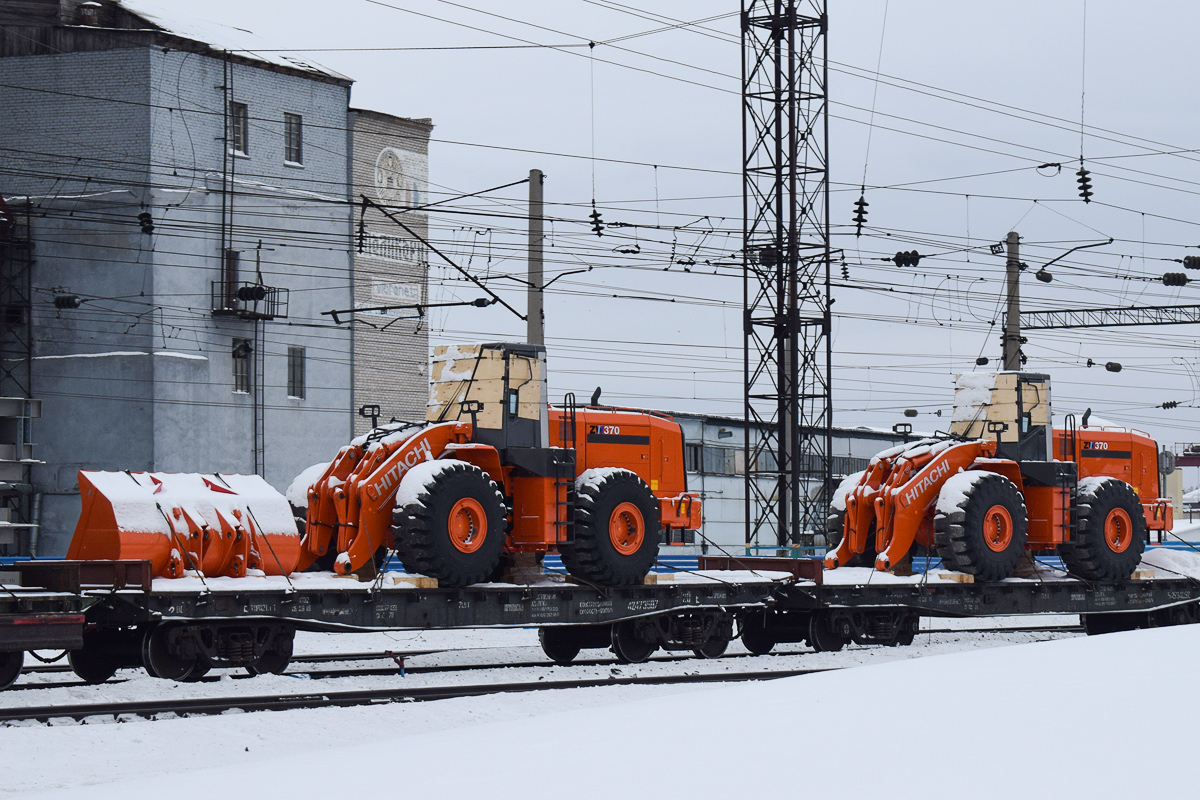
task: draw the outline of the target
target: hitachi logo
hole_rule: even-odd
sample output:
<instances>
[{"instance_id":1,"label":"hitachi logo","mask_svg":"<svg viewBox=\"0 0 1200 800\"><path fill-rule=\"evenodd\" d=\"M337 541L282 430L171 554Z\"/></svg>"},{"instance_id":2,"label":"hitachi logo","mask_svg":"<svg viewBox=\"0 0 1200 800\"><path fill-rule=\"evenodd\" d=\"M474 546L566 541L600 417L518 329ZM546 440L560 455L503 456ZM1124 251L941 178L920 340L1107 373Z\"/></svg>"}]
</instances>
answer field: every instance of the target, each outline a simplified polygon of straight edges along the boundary
<instances>
[{"instance_id":1,"label":"hitachi logo","mask_svg":"<svg viewBox=\"0 0 1200 800\"><path fill-rule=\"evenodd\" d=\"M930 472L907 491L902 498L903 504L906 508L917 499L919 495L949 473L950 467L948 461L943 460L932 468Z\"/></svg>"},{"instance_id":2,"label":"hitachi logo","mask_svg":"<svg viewBox=\"0 0 1200 800\"><path fill-rule=\"evenodd\" d=\"M432 457L431 447L427 439L422 439L408 452L403 455L392 468L382 475L380 479L371 485L370 488L376 499L388 496L397 488L405 473L415 465Z\"/></svg>"}]
</instances>

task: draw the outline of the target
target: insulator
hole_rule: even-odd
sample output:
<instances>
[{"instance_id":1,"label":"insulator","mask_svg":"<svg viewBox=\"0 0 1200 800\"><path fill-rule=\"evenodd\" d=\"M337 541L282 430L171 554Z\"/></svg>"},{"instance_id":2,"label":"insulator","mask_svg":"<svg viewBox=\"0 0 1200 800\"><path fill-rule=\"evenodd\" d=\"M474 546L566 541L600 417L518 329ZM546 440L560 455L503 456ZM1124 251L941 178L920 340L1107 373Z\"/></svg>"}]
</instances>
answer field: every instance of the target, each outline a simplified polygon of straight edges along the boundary
<instances>
[{"instance_id":1,"label":"insulator","mask_svg":"<svg viewBox=\"0 0 1200 800\"><path fill-rule=\"evenodd\" d=\"M245 302L259 302L265 299L267 295L267 291L266 287L259 285L248 285L237 288L237 298Z\"/></svg>"},{"instance_id":2,"label":"insulator","mask_svg":"<svg viewBox=\"0 0 1200 800\"><path fill-rule=\"evenodd\" d=\"M136 216L141 227L141 232L145 234L152 234L154 230L154 226L150 212L141 212Z\"/></svg>"},{"instance_id":3,"label":"insulator","mask_svg":"<svg viewBox=\"0 0 1200 800\"><path fill-rule=\"evenodd\" d=\"M1106 362L1105 367L1107 371L1115 373L1119 372L1123 369L1122 365L1118 362Z\"/></svg>"},{"instance_id":4,"label":"insulator","mask_svg":"<svg viewBox=\"0 0 1200 800\"><path fill-rule=\"evenodd\" d=\"M1179 401L1167 401L1161 404L1161 408L1170 410L1171 409L1176 409L1179 405Z\"/></svg>"},{"instance_id":5,"label":"insulator","mask_svg":"<svg viewBox=\"0 0 1200 800\"><path fill-rule=\"evenodd\" d=\"M910 251L900 251L895 254L891 260L899 267L913 267L918 266L922 257L916 250Z\"/></svg>"},{"instance_id":6,"label":"insulator","mask_svg":"<svg viewBox=\"0 0 1200 800\"><path fill-rule=\"evenodd\" d=\"M64 294L55 296L53 301L56 308L61 310L76 309L81 306L82 301L78 296Z\"/></svg>"},{"instance_id":7,"label":"insulator","mask_svg":"<svg viewBox=\"0 0 1200 800\"><path fill-rule=\"evenodd\" d=\"M1079 188L1079 195L1086 203L1089 202L1092 196L1092 185L1090 181L1090 172L1082 166L1081 160L1081 168L1077 172Z\"/></svg>"},{"instance_id":8,"label":"insulator","mask_svg":"<svg viewBox=\"0 0 1200 800\"><path fill-rule=\"evenodd\" d=\"M842 279L845 280L850 280L849 270L847 265L843 264L841 267Z\"/></svg>"},{"instance_id":9,"label":"insulator","mask_svg":"<svg viewBox=\"0 0 1200 800\"><path fill-rule=\"evenodd\" d=\"M601 215L593 203L593 209L589 216L592 221L592 230L598 236L602 236L605 226L601 218Z\"/></svg>"},{"instance_id":10,"label":"insulator","mask_svg":"<svg viewBox=\"0 0 1200 800\"><path fill-rule=\"evenodd\" d=\"M977 366L986 366L989 362L989 358L981 356L974 361Z\"/></svg>"},{"instance_id":11,"label":"insulator","mask_svg":"<svg viewBox=\"0 0 1200 800\"><path fill-rule=\"evenodd\" d=\"M1187 256L1182 259L1183 266L1187 269L1200 269L1200 256Z\"/></svg>"},{"instance_id":12,"label":"insulator","mask_svg":"<svg viewBox=\"0 0 1200 800\"><path fill-rule=\"evenodd\" d=\"M1020 355L1020 363L1021 365L1025 365L1027 363L1028 359L1026 355L1022 353Z\"/></svg>"},{"instance_id":13,"label":"insulator","mask_svg":"<svg viewBox=\"0 0 1200 800\"><path fill-rule=\"evenodd\" d=\"M1048 283L1052 282L1053 278L1051 274L1045 270L1044 266L1036 272L1035 276L1038 280L1043 282Z\"/></svg>"},{"instance_id":14,"label":"insulator","mask_svg":"<svg viewBox=\"0 0 1200 800\"><path fill-rule=\"evenodd\" d=\"M1171 272L1169 273L1165 273L1162 277L1162 281L1165 286L1186 286L1190 280L1185 273Z\"/></svg>"},{"instance_id":15,"label":"insulator","mask_svg":"<svg viewBox=\"0 0 1200 800\"><path fill-rule=\"evenodd\" d=\"M869 204L865 199L865 194L854 202L855 214L852 221L856 224L856 236L861 236L862 227L867 221L867 209Z\"/></svg>"},{"instance_id":16,"label":"insulator","mask_svg":"<svg viewBox=\"0 0 1200 800\"><path fill-rule=\"evenodd\" d=\"M759 252L759 261L763 266L770 267L776 266L780 260L780 252L772 245L765 245Z\"/></svg>"},{"instance_id":17,"label":"insulator","mask_svg":"<svg viewBox=\"0 0 1200 800\"><path fill-rule=\"evenodd\" d=\"M903 413L905 417L914 418L918 416L918 411L915 409L905 409Z\"/></svg>"}]
</instances>

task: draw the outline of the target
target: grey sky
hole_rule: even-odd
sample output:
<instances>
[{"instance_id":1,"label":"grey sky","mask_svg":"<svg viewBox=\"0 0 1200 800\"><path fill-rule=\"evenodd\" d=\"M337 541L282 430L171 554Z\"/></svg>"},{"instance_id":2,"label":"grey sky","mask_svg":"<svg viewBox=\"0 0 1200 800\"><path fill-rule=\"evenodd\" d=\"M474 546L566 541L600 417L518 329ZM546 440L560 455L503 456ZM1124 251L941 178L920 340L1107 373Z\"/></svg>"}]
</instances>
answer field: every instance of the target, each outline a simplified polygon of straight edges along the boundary
<instances>
[{"instance_id":1,"label":"grey sky","mask_svg":"<svg viewBox=\"0 0 1200 800\"><path fill-rule=\"evenodd\" d=\"M1197 291L1143 280L1183 268L1160 259L1196 254L1198 154L1154 155L1195 146L1191 56L1200 10L1190 3L1159 3L1088 2L1085 151L1096 199L1087 207L1076 198L1084 2L890 2L884 30L884 0L831 2L833 224L848 263L849 286L836 288L835 389L837 424L891 426L906 407L919 409L918 429L943 427L933 411L949 409L952 373L970 369L980 353L997 360L1002 261L985 248L1015 227L1025 239L1023 259L1034 268L1076 244L1115 237L1113 245L1076 254L1055 267L1052 285L1023 276L1026 308L1192 302ZM662 28L665 23L623 12L608 0L475 0L459 5L441 0L370 2L178 2L155 2L250 30L283 48L457 47L600 42L589 58L589 48L326 52L306 55L356 79L353 104L405 116L434 118L431 175L434 198L511 182L536 166L547 172L548 214L566 220L550 225L549 272L597 266L591 273L564 277L546 304L553 398L570 389L584 396L599 382L612 402L741 415L741 281L727 264L740 246L740 111L736 5L726 2L639 2L639 15L708 21L710 32L665 31L604 45L612 39ZM1193 440L1196 409L1154 410L1165 399L1200 405L1191 371L1197 369L1197 329L1185 327L1030 333L1028 367L1052 373L1058 411L1094 408L1097 415L1147 429L1165 443ZM438 240L482 278L524 271L520 219L435 215ZM522 336L523 323L497 307L439 312L433 320L436 341ZM869 111L877 85L865 75L880 57L885 80L879 84L867 176L870 235L846 235L863 173ZM524 187L450 205L450 209L524 214ZM478 293L440 268L433 271L435 298L472 298ZM918 268L900 269L879 259L902 249L940 255L970 245L977 249L924 259ZM606 222L638 223L593 236L584 222L594 195ZM594 146L596 156L641 164L594 163L588 160L495 149L504 147L588 156ZM1087 359L1122 362L1119 375L1083 366ZM994 172L1000 173L886 190L875 187ZM675 303L591 295L675 296ZM970 96L947 102L944 89Z\"/></svg>"}]
</instances>

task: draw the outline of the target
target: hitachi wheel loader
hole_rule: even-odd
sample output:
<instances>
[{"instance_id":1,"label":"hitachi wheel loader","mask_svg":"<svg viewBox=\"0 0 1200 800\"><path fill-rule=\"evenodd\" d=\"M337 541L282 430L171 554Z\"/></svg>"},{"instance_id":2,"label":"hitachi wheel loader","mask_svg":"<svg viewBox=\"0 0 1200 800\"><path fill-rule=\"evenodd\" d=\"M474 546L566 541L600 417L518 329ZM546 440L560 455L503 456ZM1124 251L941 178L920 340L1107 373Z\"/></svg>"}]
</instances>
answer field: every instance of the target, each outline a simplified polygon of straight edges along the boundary
<instances>
[{"instance_id":1,"label":"hitachi wheel loader","mask_svg":"<svg viewBox=\"0 0 1200 800\"><path fill-rule=\"evenodd\" d=\"M343 448L309 490L299 568L332 558L332 569L343 575L368 570L382 550L395 549L407 571L437 578L441 586L462 586L501 578L501 558L523 554L527 559L558 551L567 570L579 579L601 585L640 583L656 561L660 540L678 544L701 524L700 496L687 492L681 427L668 416L647 411L590 405L579 408L570 396L561 408L548 406L544 347L520 344L487 344L436 349L431 374L431 394L425 424L384 426Z\"/></svg>"},{"instance_id":2,"label":"hitachi wheel loader","mask_svg":"<svg viewBox=\"0 0 1200 800\"><path fill-rule=\"evenodd\" d=\"M1070 414L1059 429L1052 425L1049 375L1021 372L962 375L957 382L950 435L896 447L874 457L865 471L846 478L835 492L830 515L830 534L841 539L825 556L825 567L870 566L882 571L894 568L920 547L941 557L945 568L974 575L980 582L1009 578L1028 555L1057 553L1071 574L1089 580L1120 580L1128 578L1140 562L1149 530L1170 530L1173 521L1170 501L1160 497L1159 451L1155 442L1143 433L1107 425L1089 425L1089 411L1078 426Z\"/></svg>"}]
</instances>

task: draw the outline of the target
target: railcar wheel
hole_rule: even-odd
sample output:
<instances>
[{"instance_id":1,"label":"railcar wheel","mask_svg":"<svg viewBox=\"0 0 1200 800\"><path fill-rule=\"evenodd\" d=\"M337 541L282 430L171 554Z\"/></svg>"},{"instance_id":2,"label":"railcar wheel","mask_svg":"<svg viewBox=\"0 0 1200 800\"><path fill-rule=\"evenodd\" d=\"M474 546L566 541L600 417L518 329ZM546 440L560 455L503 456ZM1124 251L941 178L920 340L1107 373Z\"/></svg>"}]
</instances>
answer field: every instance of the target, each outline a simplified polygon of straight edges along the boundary
<instances>
[{"instance_id":1,"label":"railcar wheel","mask_svg":"<svg viewBox=\"0 0 1200 800\"><path fill-rule=\"evenodd\" d=\"M206 659L199 658L194 667L185 678L182 679L183 682L199 682L203 677L209 673L212 667Z\"/></svg>"},{"instance_id":2,"label":"railcar wheel","mask_svg":"<svg viewBox=\"0 0 1200 800\"><path fill-rule=\"evenodd\" d=\"M0 652L0 690L6 689L16 681L20 674L23 666L24 656L24 651Z\"/></svg>"},{"instance_id":3,"label":"railcar wheel","mask_svg":"<svg viewBox=\"0 0 1200 800\"><path fill-rule=\"evenodd\" d=\"M186 681L200 663L196 657L183 657L172 654L169 649L169 641L170 627L163 625L159 625L146 630L142 642L142 654L143 664L148 674L153 677L176 681Z\"/></svg>"},{"instance_id":4,"label":"railcar wheel","mask_svg":"<svg viewBox=\"0 0 1200 800\"><path fill-rule=\"evenodd\" d=\"M81 649L69 651L68 658L70 666L75 675L88 684L103 684L114 676L119 667L118 659L112 654L112 643L105 643L104 639L94 638L89 639L85 633L84 645Z\"/></svg>"},{"instance_id":5,"label":"railcar wheel","mask_svg":"<svg viewBox=\"0 0 1200 800\"><path fill-rule=\"evenodd\" d=\"M729 642L723 639L713 638L700 647L693 649L693 653L699 658L710 659L720 658L727 650Z\"/></svg>"},{"instance_id":6,"label":"railcar wheel","mask_svg":"<svg viewBox=\"0 0 1200 800\"><path fill-rule=\"evenodd\" d=\"M626 621L613 624L611 634L612 650L619 663L644 663L658 648L656 644L644 640L637 636L636 624L632 621Z\"/></svg>"},{"instance_id":7,"label":"railcar wheel","mask_svg":"<svg viewBox=\"0 0 1200 800\"><path fill-rule=\"evenodd\" d=\"M813 612L810 617L807 640L810 646L817 652L833 652L840 651L849 640L834 628L831 617L827 613L819 612Z\"/></svg>"},{"instance_id":8,"label":"railcar wheel","mask_svg":"<svg viewBox=\"0 0 1200 800\"><path fill-rule=\"evenodd\" d=\"M578 655L581 649L579 638L571 631L556 627L541 627L538 632L539 642L545 654L556 664L564 666L571 664Z\"/></svg>"},{"instance_id":9,"label":"railcar wheel","mask_svg":"<svg viewBox=\"0 0 1200 800\"><path fill-rule=\"evenodd\" d=\"M629 470L586 470L577 480L577 496L573 542L559 546L562 561L570 574L594 583L611 586L635 584L642 581L656 560L661 533L659 503L653 492L637 474Z\"/></svg>"},{"instance_id":10,"label":"railcar wheel","mask_svg":"<svg viewBox=\"0 0 1200 800\"><path fill-rule=\"evenodd\" d=\"M492 575L500 560L504 548L506 513L503 495L498 485L478 466L456 461L431 477L416 499L393 511L393 531L398 555L406 571L437 578L442 587L461 587L485 581Z\"/></svg>"},{"instance_id":11,"label":"railcar wheel","mask_svg":"<svg viewBox=\"0 0 1200 800\"><path fill-rule=\"evenodd\" d=\"M942 489L943 494L956 493L957 499L950 510L939 510L934 517L935 541L938 552L947 568L974 575L977 580L985 582L1002 580L1012 575L1024 555L1027 536L1027 511L1021 493L1009 479L1000 474L975 470L955 475ZM962 478L972 481L961 486L954 478Z\"/></svg>"},{"instance_id":12,"label":"railcar wheel","mask_svg":"<svg viewBox=\"0 0 1200 800\"><path fill-rule=\"evenodd\" d=\"M767 655L777 643L766 627L766 612L758 612L749 614L740 620L740 635L744 648L753 655Z\"/></svg>"},{"instance_id":13,"label":"railcar wheel","mask_svg":"<svg viewBox=\"0 0 1200 800\"><path fill-rule=\"evenodd\" d=\"M1121 480L1112 478L1089 478L1080 482L1077 503L1078 524L1072 541L1060 545L1059 553L1069 572L1088 580L1123 580L1128 578L1140 563L1146 542L1146 527L1144 511L1133 487Z\"/></svg>"}]
</instances>

